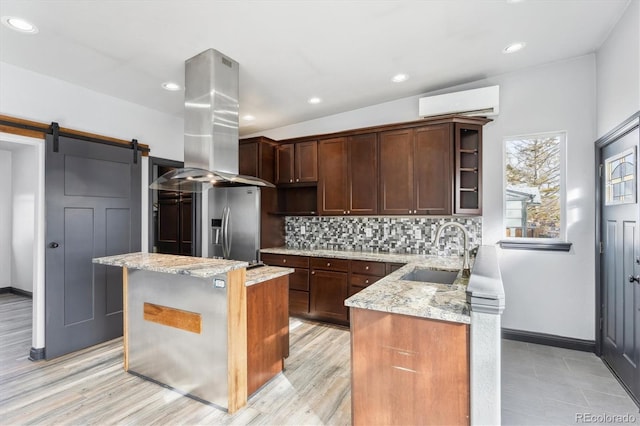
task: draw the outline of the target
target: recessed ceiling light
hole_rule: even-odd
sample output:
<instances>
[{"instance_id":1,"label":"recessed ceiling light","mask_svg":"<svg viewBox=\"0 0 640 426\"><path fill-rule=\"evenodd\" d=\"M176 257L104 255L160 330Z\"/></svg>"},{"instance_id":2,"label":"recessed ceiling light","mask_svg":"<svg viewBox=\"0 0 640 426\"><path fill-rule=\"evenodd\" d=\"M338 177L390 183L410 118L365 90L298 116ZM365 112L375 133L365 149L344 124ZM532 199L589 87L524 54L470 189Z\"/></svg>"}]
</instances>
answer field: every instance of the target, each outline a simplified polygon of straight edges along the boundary
<instances>
[{"instance_id":1,"label":"recessed ceiling light","mask_svg":"<svg viewBox=\"0 0 640 426\"><path fill-rule=\"evenodd\" d=\"M252 115L248 114L244 116L243 115L243 120L248 121L254 121L255 119L256 118Z\"/></svg>"},{"instance_id":2,"label":"recessed ceiling light","mask_svg":"<svg viewBox=\"0 0 640 426\"><path fill-rule=\"evenodd\" d=\"M308 99L308 103L311 104L318 104L322 102L322 99L318 97L312 97Z\"/></svg>"},{"instance_id":3,"label":"recessed ceiling light","mask_svg":"<svg viewBox=\"0 0 640 426\"><path fill-rule=\"evenodd\" d=\"M181 89L180 85L176 84L178 83L170 82L165 82L161 85L163 89L170 91L177 91Z\"/></svg>"},{"instance_id":4,"label":"recessed ceiling light","mask_svg":"<svg viewBox=\"0 0 640 426\"><path fill-rule=\"evenodd\" d=\"M396 74L396 75L392 77L392 82L398 83L406 81L409 77L407 74L399 73L401 74Z\"/></svg>"},{"instance_id":5,"label":"recessed ceiling light","mask_svg":"<svg viewBox=\"0 0 640 426\"><path fill-rule=\"evenodd\" d=\"M13 17L9 16L5 16L1 18L3 24L9 28L13 30L25 33L33 34L38 33L37 27L31 23L21 18Z\"/></svg>"},{"instance_id":6,"label":"recessed ceiling light","mask_svg":"<svg viewBox=\"0 0 640 426\"><path fill-rule=\"evenodd\" d=\"M503 49L503 53L513 53L522 50L526 45L526 43L522 42L517 42L509 45Z\"/></svg>"}]
</instances>

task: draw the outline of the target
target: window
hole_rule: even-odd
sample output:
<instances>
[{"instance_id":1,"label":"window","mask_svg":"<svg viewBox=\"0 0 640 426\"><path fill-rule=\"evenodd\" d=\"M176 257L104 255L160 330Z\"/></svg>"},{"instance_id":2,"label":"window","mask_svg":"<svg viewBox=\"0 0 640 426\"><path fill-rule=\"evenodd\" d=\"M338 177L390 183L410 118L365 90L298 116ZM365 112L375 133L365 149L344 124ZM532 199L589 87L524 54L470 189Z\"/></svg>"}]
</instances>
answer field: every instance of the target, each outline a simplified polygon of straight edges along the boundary
<instances>
[{"instance_id":1,"label":"window","mask_svg":"<svg viewBox=\"0 0 640 426\"><path fill-rule=\"evenodd\" d=\"M504 150L504 174L505 178L504 207L504 237L512 241L532 243L547 242L559 242L565 240L564 195L565 133L560 132L510 137L505 139ZM551 248L538 244L539 248L558 250L558 248Z\"/></svg>"},{"instance_id":2,"label":"window","mask_svg":"<svg viewBox=\"0 0 640 426\"><path fill-rule=\"evenodd\" d=\"M632 204L636 202L636 156L635 147L632 148L605 160L606 191L605 200L606 205L625 204Z\"/></svg>"}]
</instances>

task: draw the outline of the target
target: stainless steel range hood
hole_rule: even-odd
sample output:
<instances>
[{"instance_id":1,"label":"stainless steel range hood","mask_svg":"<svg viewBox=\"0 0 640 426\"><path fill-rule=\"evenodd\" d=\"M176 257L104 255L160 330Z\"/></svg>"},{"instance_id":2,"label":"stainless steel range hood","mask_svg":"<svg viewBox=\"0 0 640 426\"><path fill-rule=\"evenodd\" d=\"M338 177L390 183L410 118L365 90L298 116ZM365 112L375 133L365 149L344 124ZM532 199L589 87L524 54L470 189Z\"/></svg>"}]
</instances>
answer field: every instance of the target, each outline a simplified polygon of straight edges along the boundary
<instances>
[{"instance_id":1,"label":"stainless steel range hood","mask_svg":"<svg viewBox=\"0 0 640 426\"><path fill-rule=\"evenodd\" d=\"M215 185L245 185L275 187L271 183L255 177L239 175L239 83L239 63L213 49L208 49L185 62L184 168L176 169L161 176L148 187L152 189L186 192L203 192Z\"/></svg>"}]
</instances>

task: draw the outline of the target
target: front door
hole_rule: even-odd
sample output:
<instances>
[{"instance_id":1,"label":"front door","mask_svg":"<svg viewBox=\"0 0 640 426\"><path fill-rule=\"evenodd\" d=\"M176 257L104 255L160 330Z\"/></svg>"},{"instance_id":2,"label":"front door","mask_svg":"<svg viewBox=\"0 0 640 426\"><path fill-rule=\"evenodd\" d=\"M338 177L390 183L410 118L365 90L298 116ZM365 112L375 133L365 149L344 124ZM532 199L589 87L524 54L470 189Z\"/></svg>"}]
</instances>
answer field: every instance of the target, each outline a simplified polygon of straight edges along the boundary
<instances>
[{"instance_id":1,"label":"front door","mask_svg":"<svg viewBox=\"0 0 640 426\"><path fill-rule=\"evenodd\" d=\"M91 258L140 251L141 242L141 160L137 152L137 163L133 162L133 151L126 148L59 137L59 150L54 153L52 136L46 136L45 176L46 239L45 264L45 355L47 359L56 357L121 336L123 331L122 268L93 264Z\"/></svg>"},{"instance_id":2,"label":"front door","mask_svg":"<svg viewBox=\"0 0 640 426\"><path fill-rule=\"evenodd\" d=\"M601 230L603 249L601 260L601 326L602 358L616 373L636 399L640 399L640 236L638 188L638 152L639 136L637 126L634 131L628 132L600 149L601 166Z\"/></svg>"}]
</instances>

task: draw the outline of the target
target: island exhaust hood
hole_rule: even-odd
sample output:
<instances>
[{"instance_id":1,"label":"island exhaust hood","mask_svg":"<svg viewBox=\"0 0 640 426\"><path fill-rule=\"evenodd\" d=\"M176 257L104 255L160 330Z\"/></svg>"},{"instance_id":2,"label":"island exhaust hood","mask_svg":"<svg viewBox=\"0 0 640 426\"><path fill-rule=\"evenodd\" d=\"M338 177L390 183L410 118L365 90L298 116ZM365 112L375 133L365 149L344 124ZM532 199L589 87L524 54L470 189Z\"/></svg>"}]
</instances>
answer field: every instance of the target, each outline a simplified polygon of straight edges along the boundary
<instances>
[{"instance_id":1,"label":"island exhaust hood","mask_svg":"<svg viewBox=\"0 0 640 426\"><path fill-rule=\"evenodd\" d=\"M209 49L185 61L184 168L178 168L163 175L148 186L152 189L185 192L203 192L216 185L245 185L275 187L271 183L255 177L239 175L239 63L213 49Z\"/></svg>"}]
</instances>

